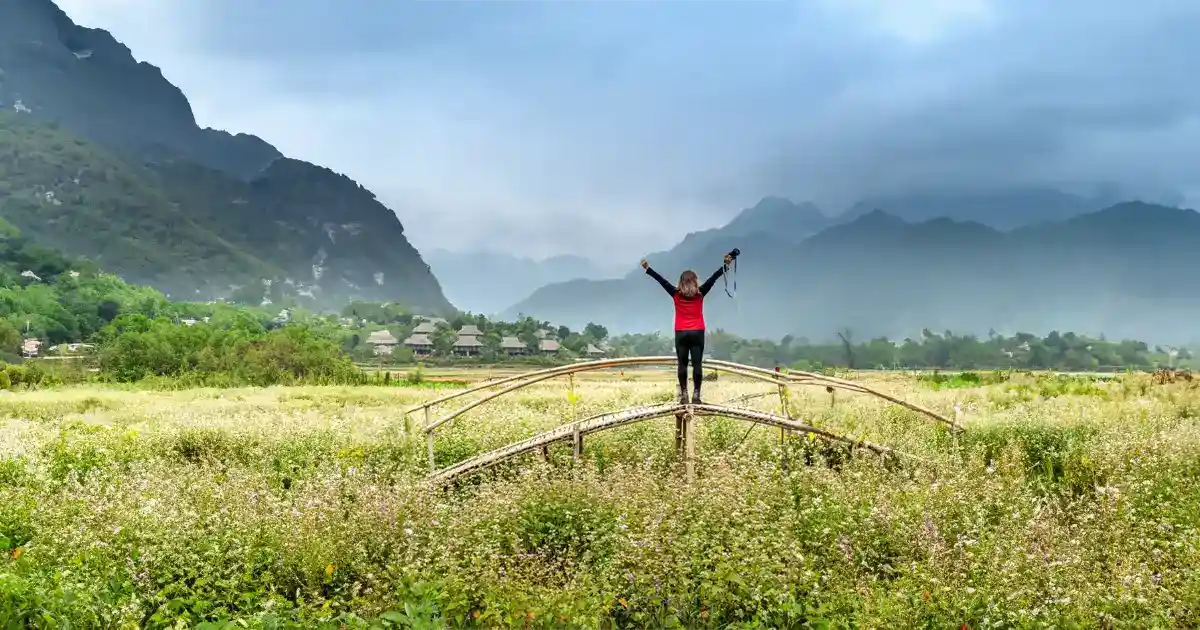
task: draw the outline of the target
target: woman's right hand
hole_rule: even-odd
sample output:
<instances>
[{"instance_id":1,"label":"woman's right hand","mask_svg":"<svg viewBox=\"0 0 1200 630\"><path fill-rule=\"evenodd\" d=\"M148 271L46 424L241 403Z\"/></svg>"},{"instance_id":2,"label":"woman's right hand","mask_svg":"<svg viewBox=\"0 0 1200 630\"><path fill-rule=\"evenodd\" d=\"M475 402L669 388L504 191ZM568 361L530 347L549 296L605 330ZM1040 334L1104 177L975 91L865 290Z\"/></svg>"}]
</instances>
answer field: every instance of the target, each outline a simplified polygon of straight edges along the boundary
<instances>
[{"instance_id":1,"label":"woman's right hand","mask_svg":"<svg viewBox=\"0 0 1200 630\"><path fill-rule=\"evenodd\" d=\"M647 260L643 258L640 263L641 267L644 269L648 269L649 265L649 264Z\"/></svg>"}]
</instances>

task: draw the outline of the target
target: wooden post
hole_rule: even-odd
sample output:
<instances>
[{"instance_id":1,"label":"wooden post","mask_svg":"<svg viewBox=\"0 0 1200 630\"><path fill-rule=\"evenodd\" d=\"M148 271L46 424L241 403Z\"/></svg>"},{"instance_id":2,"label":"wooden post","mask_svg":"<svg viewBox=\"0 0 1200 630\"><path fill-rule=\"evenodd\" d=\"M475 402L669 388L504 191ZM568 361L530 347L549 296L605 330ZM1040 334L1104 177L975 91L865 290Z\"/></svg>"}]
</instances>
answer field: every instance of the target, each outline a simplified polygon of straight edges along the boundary
<instances>
[{"instance_id":1,"label":"wooden post","mask_svg":"<svg viewBox=\"0 0 1200 630\"><path fill-rule=\"evenodd\" d=\"M573 459L576 466L580 465L582 461L583 449L583 437L579 427L577 424L573 429L573 434L572 438L573 446Z\"/></svg>"},{"instance_id":2,"label":"wooden post","mask_svg":"<svg viewBox=\"0 0 1200 630\"><path fill-rule=\"evenodd\" d=\"M781 426L780 431L781 463L781 469L786 474L789 469L788 455L787 453L788 441L787 439L789 430ZM786 385L780 384L778 388L783 415L791 420L790 407L788 400L788 393Z\"/></svg>"},{"instance_id":3,"label":"wooden post","mask_svg":"<svg viewBox=\"0 0 1200 630\"><path fill-rule=\"evenodd\" d=\"M684 412L680 411L675 414L675 454L677 460L682 460L684 453L684 445L685 441L684 436Z\"/></svg>"},{"instance_id":4,"label":"wooden post","mask_svg":"<svg viewBox=\"0 0 1200 630\"><path fill-rule=\"evenodd\" d=\"M548 446L541 446L541 455L544 462L548 464L550 463L550 459Z\"/></svg>"},{"instance_id":5,"label":"wooden post","mask_svg":"<svg viewBox=\"0 0 1200 630\"><path fill-rule=\"evenodd\" d=\"M695 476L694 458L695 450L694 416L689 406L683 417L684 452L685 474L686 479L689 484L694 482Z\"/></svg>"},{"instance_id":6,"label":"wooden post","mask_svg":"<svg viewBox=\"0 0 1200 630\"><path fill-rule=\"evenodd\" d=\"M428 457L430 472L432 473L436 471L435 457L434 452L434 436L432 430L426 433ZM425 422L427 428L430 422L430 407L425 407Z\"/></svg>"},{"instance_id":7,"label":"wooden post","mask_svg":"<svg viewBox=\"0 0 1200 630\"><path fill-rule=\"evenodd\" d=\"M568 395L571 412L571 420L572 422L576 421L576 398L574 382L574 373L569 374L569 386Z\"/></svg>"}]
</instances>

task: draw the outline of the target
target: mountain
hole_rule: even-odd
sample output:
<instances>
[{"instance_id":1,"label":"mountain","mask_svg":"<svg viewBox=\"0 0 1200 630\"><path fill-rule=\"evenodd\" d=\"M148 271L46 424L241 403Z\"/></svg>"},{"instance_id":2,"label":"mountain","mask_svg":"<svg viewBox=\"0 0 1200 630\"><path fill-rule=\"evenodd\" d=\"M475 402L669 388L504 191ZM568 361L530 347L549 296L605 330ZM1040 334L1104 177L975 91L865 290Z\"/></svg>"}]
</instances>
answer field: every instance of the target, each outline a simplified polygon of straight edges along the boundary
<instances>
[{"instance_id":1,"label":"mountain","mask_svg":"<svg viewBox=\"0 0 1200 630\"><path fill-rule=\"evenodd\" d=\"M370 192L350 178L314 164L287 158L259 137L198 127L186 97L155 66L134 60L131 51L103 30L78 27L49 0L3 0L0 4L0 109L6 110L0 123L5 142L0 147L0 214L28 236L74 254L96 258L104 267L133 281L146 282L178 297L292 295L323 306L339 306L349 299L397 300L420 310L439 312L452 310L431 270L407 239L399 219Z\"/></svg>"},{"instance_id":2,"label":"mountain","mask_svg":"<svg viewBox=\"0 0 1200 630\"><path fill-rule=\"evenodd\" d=\"M245 280L283 272L223 240L220 235L171 203L169 192L157 184L154 174L144 167L126 161L109 151L17 113L0 112L0 215L34 241L72 253L83 255L135 282L154 283L168 291L186 291L189 287L217 289L208 285L206 278L225 269L243 270Z\"/></svg>"},{"instance_id":3,"label":"mountain","mask_svg":"<svg viewBox=\"0 0 1200 630\"><path fill-rule=\"evenodd\" d=\"M1005 233L980 223L942 218L915 224L882 211L872 211L795 243L773 236L742 240L736 299L728 299L719 285L709 296L705 314L709 325L745 335L778 338L789 335L825 340L848 326L857 338L916 336L924 328L961 332L1066 330L1167 342L1195 340L1194 322L1200 314L1200 281L1188 271L1200 265L1200 213L1132 201L1061 221L1046 222ZM612 331L669 331L672 306L660 288L640 272L619 280L559 284L543 287L509 310L577 327L589 321L604 322ZM714 243L696 252L686 263L704 275L715 270L726 243ZM680 267L662 267L658 270L671 279Z\"/></svg>"},{"instance_id":4,"label":"mountain","mask_svg":"<svg viewBox=\"0 0 1200 630\"><path fill-rule=\"evenodd\" d=\"M829 226L837 224L839 219L826 216L818 207L810 203L796 203L784 198L769 196L760 200L756 205L742 210L728 223L721 227L687 234L672 250L653 253L646 257L653 265L665 268L685 268L702 253L720 251L716 260L748 238L762 239L778 239L781 243L797 243ZM629 271L628 276L636 276L643 273L640 267Z\"/></svg>"},{"instance_id":5,"label":"mountain","mask_svg":"<svg viewBox=\"0 0 1200 630\"><path fill-rule=\"evenodd\" d=\"M986 192L960 193L940 191L911 193L902 195L866 198L852 206L840 219L847 222L874 210L880 210L910 222L919 222L942 218L976 222L1004 231L1048 221L1064 220L1091 212L1116 203L1118 199L1102 192L1094 196L1082 196L1047 188L1017 188Z\"/></svg>"},{"instance_id":6,"label":"mountain","mask_svg":"<svg viewBox=\"0 0 1200 630\"><path fill-rule=\"evenodd\" d=\"M496 252L453 252L439 249L427 252L425 257L444 288L448 298L462 310L484 314L495 314L543 285L581 278L595 279L614 274L614 270L582 257L563 255L537 260Z\"/></svg>"},{"instance_id":7,"label":"mountain","mask_svg":"<svg viewBox=\"0 0 1200 630\"><path fill-rule=\"evenodd\" d=\"M41 119L57 122L72 132L97 143L143 157L173 156L244 177L251 177L281 155L275 148L255 136L198 128L188 100L178 88L167 81L156 66L135 60L130 50L103 30L77 26L51 0L6 0L0 4L0 99L7 107L34 112Z\"/></svg>"}]
</instances>

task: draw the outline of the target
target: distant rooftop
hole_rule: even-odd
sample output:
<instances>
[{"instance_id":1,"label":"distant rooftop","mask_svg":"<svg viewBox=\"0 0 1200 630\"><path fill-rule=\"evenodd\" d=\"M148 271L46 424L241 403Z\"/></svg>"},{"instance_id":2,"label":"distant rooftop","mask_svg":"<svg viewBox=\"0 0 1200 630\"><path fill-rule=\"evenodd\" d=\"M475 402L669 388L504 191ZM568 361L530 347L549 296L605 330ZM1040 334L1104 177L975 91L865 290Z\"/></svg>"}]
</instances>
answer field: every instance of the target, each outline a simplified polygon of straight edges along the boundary
<instances>
[{"instance_id":1,"label":"distant rooftop","mask_svg":"<svg viewBox=\"0 0 1200 630\"><path fill-rule=\"evenodd\" d=\"M394 345L398 343L397 339L387 330L373 331L368 337L367 343L375 345Z\"/></svg>"},{"instance_id":2,"label":"distant rooftop","mask_svg":"<svg viewBox=\"0 0 1200 630\"><path fill-rule=\"evenodd\" d=\"M413 334L403 341L405 346L431 346L432 342L428 336L424 334Z\"/></svg>"},{"instance_id":3,"label":"distant rooftop","mask_svg":"<svg viewBox=\"0 0 1200 630\"><path fill-rule=\"evenodd\" d=\"M456 347L462 348L467 347L481 347L483 345L476 336L470 335L459 335L454 345Z\"/></svg>"}]
</instances>

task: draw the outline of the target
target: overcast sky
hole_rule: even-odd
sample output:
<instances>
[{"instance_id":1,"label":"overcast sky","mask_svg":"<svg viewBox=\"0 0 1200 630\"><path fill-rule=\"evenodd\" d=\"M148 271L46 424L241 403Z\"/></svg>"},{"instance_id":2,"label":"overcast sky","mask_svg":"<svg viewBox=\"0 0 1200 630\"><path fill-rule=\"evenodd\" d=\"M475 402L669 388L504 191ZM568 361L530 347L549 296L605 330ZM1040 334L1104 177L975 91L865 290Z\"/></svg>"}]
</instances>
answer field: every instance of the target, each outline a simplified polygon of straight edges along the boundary
<instances>
[{"instance_id":1,"label":"overcast sky","mask_svg":"<svg viewBox=\"0 0 1200 630\"><path fill-rule=\"evenodd\" d=\"M779 194L837 211L862 196L933 186L963 188L1114 181L1136 189L1170 188L1200 198L1200 3L1193 0L916 0L505 2L383 0L58 0L77 23L107 29L186 92L201 125L260 135L286 154L341 170L371 189L399 214L417 248L512 248L534 257L562 253L631 258L674 244L684 232L717 226L764 195Z\"/></svg>"}]
</instances>

